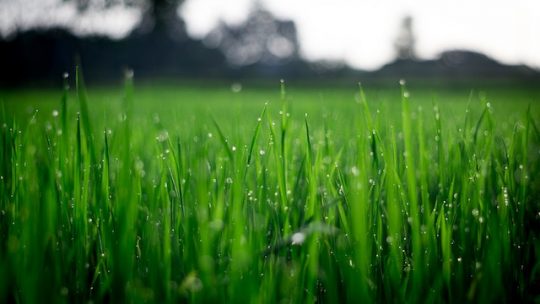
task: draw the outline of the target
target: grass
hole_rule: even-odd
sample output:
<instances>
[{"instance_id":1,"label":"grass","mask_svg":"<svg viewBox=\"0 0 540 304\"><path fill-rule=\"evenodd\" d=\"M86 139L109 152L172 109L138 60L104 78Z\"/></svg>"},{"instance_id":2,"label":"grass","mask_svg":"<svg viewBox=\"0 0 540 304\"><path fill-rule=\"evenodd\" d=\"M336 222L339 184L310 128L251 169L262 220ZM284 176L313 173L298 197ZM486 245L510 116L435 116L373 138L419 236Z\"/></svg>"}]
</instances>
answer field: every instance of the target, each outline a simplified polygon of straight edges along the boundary
<instances>
[{"instance_id":1,"label":"grass","mask_svg":"<svg viewBox=\"0 0 540 304\"><path fill-rule=\"evenodd\" d=\"M66 88L63 94L48 90L2 91L0 170L0 302L254 302L454 302L539 301L540 144L538 90L492 88L487 94L445 89L409 88L404 84L378 90L311 88L245 89L237 94L217 85L211 89L194 86L145 86L134 88L132 78L127 78L122 92L109 88L86 90L81 73L76 73L74 91Z\"/></svg>"}]
</instances>

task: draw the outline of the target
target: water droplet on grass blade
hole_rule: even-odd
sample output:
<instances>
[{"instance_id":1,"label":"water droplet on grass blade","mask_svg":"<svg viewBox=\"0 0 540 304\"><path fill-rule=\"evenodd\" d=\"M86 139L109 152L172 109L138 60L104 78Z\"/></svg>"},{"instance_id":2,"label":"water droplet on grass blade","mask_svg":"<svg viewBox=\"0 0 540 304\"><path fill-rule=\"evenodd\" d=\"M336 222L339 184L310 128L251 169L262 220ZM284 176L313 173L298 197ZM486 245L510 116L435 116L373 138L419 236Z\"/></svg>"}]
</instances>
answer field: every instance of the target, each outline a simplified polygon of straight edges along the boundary
<instances>
[{"instance_id":1,"label":"water droplet on grass blade","mask_svg":"<svg viewBox=\"0 0 540 304\"><path fill-rule=\"evenodd\" d=\"M132 79L134 76L134 71L131 69L126 69L124 75L126 79Z\"/></svg>"},{"instance_id":2,"label":"water droplet on grass blade","mask_svg":"<svg viewBox=\"0 0 540 304\"><path fill-rule=\"evenodd\" d=\"M294 245L302 245L305 240L306 237L304 233L300 232L296 232L298 233L294 233L291 238L291 244Z\"/></svg>"},{"instance_id":3,"label":"water droplet on grass blade","mask_svg":"<svg viewBox=\"0 0 540 304\"><path fill-rule=\"evenodd\" d=\"M160 131L156 137L156 140L160 141L158 142L163 142L167 140L169 137L169 135L167 131L165 130L161 130L163 131Z\"/></svg>"},{"instance_id":4,"label":"water droplet on grass blade","mask_svg":"<svg viewBox=\"0 0 540 304\"><path fill-rule=\"evenodd\" d=\"M242 84L237 82L231 85L231 90L233 93L237 93L241 92L242 88Z\"/></svg>"},{"instance_id":5,"label":"water droplet on grass blade","mask_svg":"<svg viewBox=\"0 0 540 304\"><path fill-rule=\"evenodd\" d=\"M69 292L68 288L66 287L62 287L60 291L60 294L63 296L67 296Z\"/></svg>"}]
</instances>

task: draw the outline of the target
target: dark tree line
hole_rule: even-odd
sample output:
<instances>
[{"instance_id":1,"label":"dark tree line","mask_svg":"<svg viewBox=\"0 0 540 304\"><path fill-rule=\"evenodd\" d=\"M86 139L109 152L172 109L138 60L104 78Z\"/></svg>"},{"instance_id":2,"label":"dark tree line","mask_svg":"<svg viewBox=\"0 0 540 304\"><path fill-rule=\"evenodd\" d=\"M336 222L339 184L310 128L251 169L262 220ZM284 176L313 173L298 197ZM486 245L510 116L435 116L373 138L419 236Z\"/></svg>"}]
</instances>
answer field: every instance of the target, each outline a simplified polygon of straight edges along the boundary
<instances>
[{"instance_id":1,"label":"dark tree line","mask_svg":"<svg viewBox=\"0 0 540 304\"><path fill-rule=\"evenodd\" d=\"M0 41L0 86L26 85L33 82L61 84L61 75L67 71L72 71L79 57L88 80L119 80L126 69L134 69L138 79L156 77L211 78L248 78L252 77L330 79L398 79L404 77L461 77L486 78L501 77L538 79L538 73L524 66L504 66L479 53L456 51L443 53L438 60L419 60L416 56L412 17L404 17L394 44L397 59L373 73L357 71L340 62L305 62L300 56L300 48L295 24L291 21L278 19L256 1L245 23L232 26L222 22L202 40L194 40L187 35L184 22L177 13L184 0L63 0L76 1L79 12L95 9L98 1L103 9L115 5L136 6L143 11L141 20L128 37L117 41L103 36L90 36L80 37L63 28L39 28L21 32L9 39Z\"/></svg>"},{"instance_id":2,"label":"dark tree line","mask_svg":"<svg viewBox=\"0 0 540 304\"><path fill-rule=\"evenodd\" d=\"M71 71L78 57L89 79L106 80L119 78L123 71L128 68L133 69L139 77L240 77L256 73L279 77L307 72L307 66L300 58L295 24L291 21L278 20L273 15L258 4L254 6L246 22L237 26L232 26L222 23L202 41L192 39L187 35L184 22L176 13L183 0L105 0L105 6L119 5L136 6L144 12L140 22L127 38L114 40L101 36L93 36L79 37L62 28L42 29L35 29L19 33L12 39L0 41L0 61L3 71L0 75L0 85L24 84L33 81L53 80L60 81L60 76L66 71ZM76 1L79 12L95 9L95 0L65 0Z\"/></svg>"}]
</instances>

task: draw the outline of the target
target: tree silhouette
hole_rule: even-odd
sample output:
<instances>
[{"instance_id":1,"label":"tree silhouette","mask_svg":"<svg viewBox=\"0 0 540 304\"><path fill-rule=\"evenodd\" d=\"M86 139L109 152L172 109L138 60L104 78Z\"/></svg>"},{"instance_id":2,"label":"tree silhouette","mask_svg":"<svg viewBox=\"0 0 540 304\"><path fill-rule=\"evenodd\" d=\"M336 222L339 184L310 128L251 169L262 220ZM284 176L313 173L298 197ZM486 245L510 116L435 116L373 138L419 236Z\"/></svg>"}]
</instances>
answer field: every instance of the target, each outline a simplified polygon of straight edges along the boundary
<instances>
[{"instance_id":1,"label":"tree silhouette","mask_svg":"<svg viewBox=\"0 0 540 304\"><path fill-rule=\"evenodd\" d=\"M257 63L272 64L285 62L299 58L299 45L295 23L287 20L277 20L268 10L264 9L259 2L256 1L247 19L243 24L236 26L230 26L222 22L207 36L205 40L209 46L220 48L230 64L240 66L249 65Z\"/></svg>"},{"instance_id":2,"label":"tree silhouette","mask_svg":"<svg viewBox=\"0 0 540 304\"><path fill-rule=\"evenodd\" d=\"M413 31L413 18L410 16L405 16L402 21L400 30L394 42L394 46L396 53L397 59L412 60L416 59L415 46L415 37Z\"/></svg>"},{"instance_id":3,"label":"tree silhouette","mask_svg":"<svg viewBox=\"0 0 540 304\"><path fill-rule=\"evenodd\" d=\"M155 33L167 33L170 37L177 38L184 38L186 34L184 21L178 16L177 12L178 8L185 0L146 0L145 12L138 28L141 31L146 32L151 31Z\"/></svg>"}]
</instances>

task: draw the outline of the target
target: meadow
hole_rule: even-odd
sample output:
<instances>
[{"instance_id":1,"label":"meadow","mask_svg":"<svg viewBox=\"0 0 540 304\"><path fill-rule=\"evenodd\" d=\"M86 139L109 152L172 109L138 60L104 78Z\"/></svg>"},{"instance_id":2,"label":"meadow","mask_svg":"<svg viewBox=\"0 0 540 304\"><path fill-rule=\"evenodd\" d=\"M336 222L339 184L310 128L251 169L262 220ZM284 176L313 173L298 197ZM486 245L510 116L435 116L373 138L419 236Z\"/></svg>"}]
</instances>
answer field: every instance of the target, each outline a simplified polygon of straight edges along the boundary
<instances>
[{"instance_id":1,"label":"meadow","mask_svg":"<svg viewBox=\"0 0 540 304\"><path fill-rule=\"evenodd\" d=\"M279 83L268 86L211 83L167 84L135 84L130 76L122 86L85 87L80 72L66 79L65 89L14 89L0 91L0 302L125 302L134 303L157 302L307 303L318 302L528 302L540 300L540 131L540 88L503 86L449 88L401 82L386 86L314 86Z\"/></svg>"}]
</instances>

